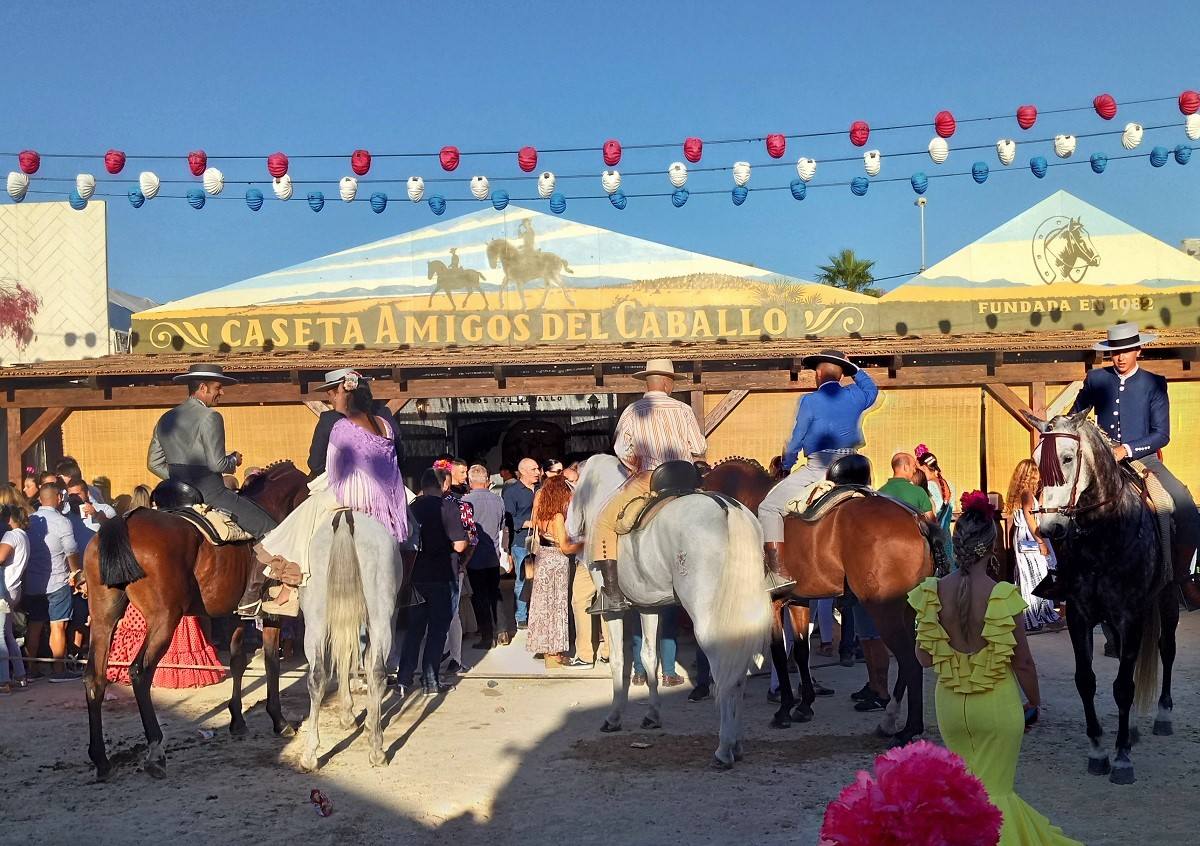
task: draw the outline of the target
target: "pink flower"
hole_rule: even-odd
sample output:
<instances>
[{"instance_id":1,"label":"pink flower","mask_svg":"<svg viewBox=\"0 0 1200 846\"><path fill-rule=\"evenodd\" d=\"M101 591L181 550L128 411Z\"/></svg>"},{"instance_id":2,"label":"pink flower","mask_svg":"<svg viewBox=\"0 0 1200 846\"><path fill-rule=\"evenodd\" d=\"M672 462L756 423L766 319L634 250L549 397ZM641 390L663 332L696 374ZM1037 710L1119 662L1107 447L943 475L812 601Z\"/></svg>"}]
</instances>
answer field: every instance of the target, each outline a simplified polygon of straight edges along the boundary
<instances>
[{"instance_id":1,"label":"pink flower","mask_svg":"<svg viewBox=\"0 0 1200 846\"><path fill-rule=\"evenodd\" d=\"M994 519L995 513L995 509L992 504L986 493L980 490L977 490L969 492L963 493L960 499L961 507L962 512L974 511L980 513L988 519Z\"/></svg>"},{"instance_id":2,"label":"pink flower","mask_svg":"<svg viewBox=\"0 0 1200 846\"><path fill-rule=\"evenodd\" d=\"M921 443L916 446L915 451L915 457L919 459L926 454L929 453L929 449L925 444Z\"/></svg>"}]
</instances>

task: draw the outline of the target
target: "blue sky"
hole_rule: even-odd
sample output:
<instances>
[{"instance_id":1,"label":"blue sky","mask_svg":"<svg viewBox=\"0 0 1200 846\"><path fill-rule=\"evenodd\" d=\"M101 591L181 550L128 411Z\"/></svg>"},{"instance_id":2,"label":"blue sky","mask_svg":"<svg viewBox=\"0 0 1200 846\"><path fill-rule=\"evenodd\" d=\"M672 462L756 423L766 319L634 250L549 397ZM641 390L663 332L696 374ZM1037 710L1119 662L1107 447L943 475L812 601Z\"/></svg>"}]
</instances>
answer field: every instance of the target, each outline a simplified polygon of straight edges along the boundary
<instances>
[{"instance_id":1,"label":"blue sky","mask_svg":"<svg viewBox=\"0 0 1200 846\"><path fill-rule=\"evenodd\" d=\"M838 130L860 117L875 126L928 122L944 107L960 118L1011 113L1023 102L1047 109L1087 105L1104 90L1123 105L1110 123L1087 111L1045 116L1023 133L1013 118L960 125L945 166L899 152L924 151L933 128L874 132L867 146L883 152L883 177L968 169L976 159L988 162L994 176L977 186L968 175L931 180L927 196L928 264L951 253L1061 187L1173 245L1200 232L1200 161L1154 169L1146 159L1152 146L1187 143L1175 102L1127 106L1123 102L1198 88L1192 4L1167 1L1145 7L1065 0L1055 3L575 3L526 1L516 4L475 2L330 4L311 2L144 4L137 14L114 12L115 4L50 2L7 7L0 15L6 32L6 95L0 149L95 154L84 160L45 160L32 188L67 193L71 185L38 181L87 171L106 179L101 157L110 146L131 154L124 172L99 190L124 192L144 168L166 179L188 179L186 152L263 155L254 161L214 161L229 181L224 194L239 198L252 178L269 198L257 215L237 199L210 201L202 211L163 196L135 211L119 196L109 206L109 284L163 302L434 222L429 206L406 201L403 178L444 176L434 158L376 160L369 176L399 180L359 191L385 190L393 200L383 214L336 200L336 179L349 173L350 151L434 151L449 143L466 150L595 145L612 136L627 144ZM568 201L568 218L809 279L827 255L847 246L876 261L879 276L915 271L920 263L915 197L907 182L876 184L860 199L847 189L862 162L826 163L814 182L838 182L797 202L785 191L754 191L794 179L792 166L755 170L744 206L731 204L729 173L694 174L689 189L725 188L675 209L666 197L635 198L620 212L603 199ZM1037 153L1055 162L1050 144L1024 140L1119 129L1129 120L1172 127L1147 132L1137 160L1115 162L1100 176L1083 164L1051 168L1045 179L1034 179L1025 163ZM464 182L426 189L468 198L466 178L481 172L515 197L534 193L510 156L465 156L456 173ZM272 201L264 157L277 149L290 154L345 153L346 159L291 161L293 178L327 183L299 186L288 204ZM626 193L670 190L664 171L682 152L677 148L625 152L620 171L659 170L663 175L625 178ZM600 194L600 152L541 155L539 169L597 176L559 183L570 194ZM784 162L862 154L841 132L834 137L790 140ZM702 166L771 162L758 143L706 146ZM1002 137L1018 140L1016 173L1003 175L993 150L954 150ZM1122 154L1118 137L1080 138L1077 160L1094 151ZM319 215L308 210L303 194L320 188L329 202ZM445 217L478 209L474 203L451 203ZM139 160L137 154L178 154L168 161ZM162 193L183 194L185 185L165 185Z\"/></svg>"}]
</instances>

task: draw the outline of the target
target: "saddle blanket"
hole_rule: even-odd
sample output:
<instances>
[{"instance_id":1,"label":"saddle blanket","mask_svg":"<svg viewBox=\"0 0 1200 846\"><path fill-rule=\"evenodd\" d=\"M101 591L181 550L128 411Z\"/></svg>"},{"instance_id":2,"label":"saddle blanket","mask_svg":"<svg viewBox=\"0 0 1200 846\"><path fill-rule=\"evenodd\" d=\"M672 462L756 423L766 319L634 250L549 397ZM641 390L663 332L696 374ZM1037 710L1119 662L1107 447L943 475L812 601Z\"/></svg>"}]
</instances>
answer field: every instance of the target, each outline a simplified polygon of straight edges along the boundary
<instances>
[{"instance_id":1,"label":"saddle blanket","mask_svg":"<svg viewBox=\"0 0 1200 846\"><path fill-rule=\"evenodd\" d=\"M253 540L253 536L240 527L229 514L206 505L201 504L171 511L170 513L185 519L193 525L207 542L213 545L223 545Z\"/></svg>"}]
</instances>

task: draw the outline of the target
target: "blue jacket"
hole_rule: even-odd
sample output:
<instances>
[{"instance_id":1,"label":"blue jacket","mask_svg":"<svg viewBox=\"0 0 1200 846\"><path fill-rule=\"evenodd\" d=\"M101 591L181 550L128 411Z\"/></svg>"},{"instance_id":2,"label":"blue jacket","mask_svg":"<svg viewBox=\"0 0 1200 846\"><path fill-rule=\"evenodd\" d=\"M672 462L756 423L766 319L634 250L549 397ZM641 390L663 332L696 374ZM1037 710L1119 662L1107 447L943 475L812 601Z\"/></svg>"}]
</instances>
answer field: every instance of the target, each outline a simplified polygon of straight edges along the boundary
<instances>
[{"instance_id":1,"label":"blue jacket","mask_svg":"<svg viewBox=\"0 0 1200 846\"><path fill-rule=\"evenodd\" d=\"M1113 367L1090 370L1072 408L1073 413L1095 409L1098 424L1114 443L1127 445L1134 459L1153 455L1170 442L1170 416L1167 380L1140 367L1122 386Z\"/></svg>"},{"instance_id":2,"label":"blue jacket","mask_svg":"<svg viewBox=\"0 0 1200 846\"><path fill-rule=\"evenodd\" d=\"M866 442L861 427L861 418L864 412L874 404L880 390L866 371L860 368L853 378L853 385L842 385L837 382L827 382L801 399L794 428L783 455L783 468L788 472L795 463L801 450L809 457L818 451L857 448Z\"/></svg>"}]
</instances>

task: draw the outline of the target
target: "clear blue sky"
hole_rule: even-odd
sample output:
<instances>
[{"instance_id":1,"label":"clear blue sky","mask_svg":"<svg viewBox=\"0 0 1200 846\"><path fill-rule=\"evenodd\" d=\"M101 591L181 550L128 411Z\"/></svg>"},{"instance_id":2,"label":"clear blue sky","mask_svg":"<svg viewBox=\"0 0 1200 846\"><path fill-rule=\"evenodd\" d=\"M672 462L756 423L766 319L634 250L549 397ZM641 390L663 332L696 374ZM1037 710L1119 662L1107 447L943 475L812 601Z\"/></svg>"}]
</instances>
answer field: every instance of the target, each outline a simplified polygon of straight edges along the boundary
<instances>
[{"instance_id":1,"label":"clear blue sky","mask_svg":"<svg viewBox=\"0 0 1200 846\"><path fill-rule=\"evenodd\" d=\"M1171 0L1142 6L1108 2L1006 3L583 3L526 1L407 3L225 2L143 4L135 15L111 3L9 4L0 15L6 34L6 91L0 150L96 153L90 160L45 160L38 176L69 177L82 170L107 178L100 157L107 148L179 155L158 163L131 158L115 190L125 191L143 168L173 179L189 178L185 153L346 153L347 160L293 160L293 178L327 180L323 186L298 186L291 203L273 202L263 162L215 162L230 180L259 178L268 203L255 215L239 200L210 201L202 211L162 197L134 211L122 197L109 202L109 278L112 286L165 301L431 223L428 205L407 203L401 182L381 187L394 199L382 215L336 201L336 178L349 173L348 156L356 147L382 151L597 145L611 136L632 143L844 129L856 117L877 125L927 122L943 107L962 117L1006 113L1029 101L1045 109L1087 104L1103 90L1122 100L1175 95L1200 83L1195 57L1194 4ZM755 193L738 209L725 194L694 197L680 210L664 198L635 199L620 213L603 200L571 200L567 217L809 279L828 254L847 246L876 261L878 275L913 271L919 263L915 196L906 183L877 184L861 199L845 186L863 167L854 163L819 165L817 182L840 181L796 203L786 191ZM980 187L967 176L930 181L928 216L930 264L965 244L1062 187L1171 244L1200 233L1200 161L1153 170L1146 160L1115 162L1099 177L1084 164L1053 169L1040 181L1025 166L1034 153L1055 161L1049 144L1020 144L1015 174L1002 176L993 150L953 152L943 169L968 170L975 159L987 161L994 175ZM950 147L1120 128L1128 120L1174 127L1148 133L1138 152L1186 142L1177 106L1167 103L1122 107L1109 124L1090 111L1045 116L1026 134L1010 119L961 126ZM928 127L874 134L866 147L883 151L883 177L938 170L925 155L894 159L890 153L923 150L934 132ZM568 193L599 193L600 155L543 154L538 168L597 177L563 184ZM456 176L484 173L515 196L534 193L531 183L505 184L503 178L521 175L512 156L464 158ZM784 161L861 154L843 135L790 142ZM761 144L706 147L703 165L770 162ZM439 176L435 159L376 161L371 177ZM662 170L682 154L676 150L627 151L620 170ZM755 170L750 188L787 184L796 173L789 167ZM1081 140L1077 155L1124 152L1112 137ZM665 176L626 178L628 193L669 187ZM693 176L689 188L732 187L728 173ZM316 187L331 201L314 215L302 197ZM463 184L439 187L448 196L469 196ZM246 185L229 184L225 194L240 198ZM479 208L458 202L445 216Z\"/></svg>"}]
</instances>

